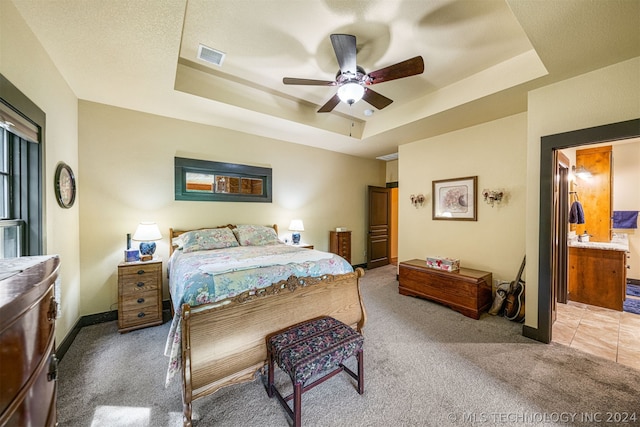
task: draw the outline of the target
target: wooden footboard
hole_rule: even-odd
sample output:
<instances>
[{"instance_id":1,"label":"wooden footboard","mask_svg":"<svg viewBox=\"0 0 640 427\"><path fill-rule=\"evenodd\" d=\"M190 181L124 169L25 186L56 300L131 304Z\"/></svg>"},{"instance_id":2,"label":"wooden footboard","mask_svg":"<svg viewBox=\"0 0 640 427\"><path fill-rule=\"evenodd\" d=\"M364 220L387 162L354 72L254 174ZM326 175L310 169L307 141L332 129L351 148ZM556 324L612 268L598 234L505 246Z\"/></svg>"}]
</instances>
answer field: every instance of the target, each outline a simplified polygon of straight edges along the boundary
<instances>
[{"instance_id":1,"label":"wooden footboard","mask_svg":"<svg viewBox=\"0 0 640 427\"><path fill-rule=\"evenodd\" d=\"M359 287L359 278L364 275L364 270L358 267L355 272L341 275L326 275L316 278L302 278L292 277L263 289L244 293L236 297L211 304L194 307L182 305L182 361L184 425L191 426L192 400L211 394L225 386L253 380L257 371L265 366L267 357L265 337L269 334L293 324L323 315L329 315L353 327L362 332L366 319L366 315Z\"/></svg>"}]
</instances>

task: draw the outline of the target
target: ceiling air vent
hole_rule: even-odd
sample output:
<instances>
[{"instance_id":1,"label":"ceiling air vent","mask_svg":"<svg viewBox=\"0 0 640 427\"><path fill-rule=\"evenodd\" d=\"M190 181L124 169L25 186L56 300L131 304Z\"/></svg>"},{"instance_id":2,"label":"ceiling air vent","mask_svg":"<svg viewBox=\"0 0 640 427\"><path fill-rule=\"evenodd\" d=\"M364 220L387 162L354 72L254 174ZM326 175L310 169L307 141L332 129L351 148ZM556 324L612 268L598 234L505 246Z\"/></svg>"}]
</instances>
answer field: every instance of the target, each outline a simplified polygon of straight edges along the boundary
<instances>
[{"instance_id":1,"label":"ceiling air vent","mask_svg":"<svg viewBox=\"0 0 640 427\"><path fill-rule=\"evenodd\" d=\"M197 57L202 60L218 66L221 66L224 60L226 54L225 53L205 46L200 44L198 49L198 53Z\"/></svg>"},{"instance_id":2,"label":"ceiling air vent","mask_svg":"<svg viewBox=\"0 0 640 427\"><path fill-rule=\"evenodd\" d=\"M376 157L376 159L387 161L396 160L398 159L398 153L393 153L387 155Z\"/></svg>"}]
</instances>

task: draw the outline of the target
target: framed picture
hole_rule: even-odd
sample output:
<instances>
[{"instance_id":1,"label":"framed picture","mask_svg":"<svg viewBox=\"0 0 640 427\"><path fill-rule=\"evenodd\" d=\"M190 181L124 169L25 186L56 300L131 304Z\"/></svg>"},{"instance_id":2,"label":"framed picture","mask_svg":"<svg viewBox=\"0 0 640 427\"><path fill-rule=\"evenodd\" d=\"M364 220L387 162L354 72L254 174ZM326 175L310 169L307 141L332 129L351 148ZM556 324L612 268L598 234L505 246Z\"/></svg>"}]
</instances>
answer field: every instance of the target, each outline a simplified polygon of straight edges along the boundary
<instances>
[{"instance_id":1,"label":"framed picture","mask_svg":"<svg viewBox=\"0 0 640 427\"><path fill-rule=\"evenodd\" d=\"M458 220L477 221L477 176L433 181L432 183L433 213L432 218L435 220Z\"/></svg>"}]
</instances>

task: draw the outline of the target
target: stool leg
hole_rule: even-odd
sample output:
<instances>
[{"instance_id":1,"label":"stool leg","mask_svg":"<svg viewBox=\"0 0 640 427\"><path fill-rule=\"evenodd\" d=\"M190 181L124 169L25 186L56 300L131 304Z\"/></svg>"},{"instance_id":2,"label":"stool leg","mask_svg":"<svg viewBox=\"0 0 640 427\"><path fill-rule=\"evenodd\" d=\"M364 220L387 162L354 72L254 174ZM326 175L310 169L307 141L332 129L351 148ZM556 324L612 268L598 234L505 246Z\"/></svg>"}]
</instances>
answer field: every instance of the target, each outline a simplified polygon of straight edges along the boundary
<instances>
[{"instance_id":1,"label":"stool leg","mask_svg":"<svg viewBox=\"0 0 640 427\"><path fill-rule=\"evenodd\" d=\"M270 398L272 398L274 394L273 387L274 389L274 363L273 356L271 352L269 352L268 357L268 372L267 389L267 393Z\"/></svg>"},{"instance_id":2,"label":"stool leg","mask_svg":"<svg viewBox=\"0 0 640 427\"><path fill-rule=\"evenodd\" d=\"M301 406L302 384L300 383L294 385L294 395L293 420L294 422L293 427L301 427Z\"/></svg>"},{"instance_id":3,"label":"stool leg","mask_svg":"<svg viewBox=\"0 0 640 427\"><path fill-rule=\"evenodd\" d=\"M363 354L363 350L361 350L357 353L358 369L358 393L363 395L364 391L364 371Z\"/></svg>"}]
</instances>

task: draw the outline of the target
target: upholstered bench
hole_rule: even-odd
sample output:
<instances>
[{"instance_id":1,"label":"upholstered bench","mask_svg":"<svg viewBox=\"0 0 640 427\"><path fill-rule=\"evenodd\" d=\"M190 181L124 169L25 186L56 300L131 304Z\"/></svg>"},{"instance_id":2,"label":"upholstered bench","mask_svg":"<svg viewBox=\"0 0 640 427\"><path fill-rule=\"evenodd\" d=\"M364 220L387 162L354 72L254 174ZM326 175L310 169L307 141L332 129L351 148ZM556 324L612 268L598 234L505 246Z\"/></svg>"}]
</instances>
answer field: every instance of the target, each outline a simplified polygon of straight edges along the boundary
<instances>
[{"instance_id":1,"label":"upholstered bench","mask_svg":"<svg viewBox=\"0 0 640 427\"><path fill-rule=\"evenodd\" d=\"M363 336L345 324L331 317L325 316L300 323L267 336L268 366L267 392L270 398L275 394L283 407L292 419L295 427L301 426L301 397L303 393L318 385L337 374L344 371L356 380L358 393L363 394L364 390ZM280 369L289 375L293 384L293 393L284 398L274 385L274 371L276 362ZM342 363L355 354L357 361L357 375ZM293 411L287 402L293 398ZM313 378L318 378L310 384L306 385L307 381Z\"/></svg>"}]
</instances>

